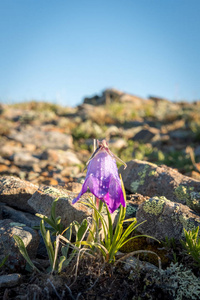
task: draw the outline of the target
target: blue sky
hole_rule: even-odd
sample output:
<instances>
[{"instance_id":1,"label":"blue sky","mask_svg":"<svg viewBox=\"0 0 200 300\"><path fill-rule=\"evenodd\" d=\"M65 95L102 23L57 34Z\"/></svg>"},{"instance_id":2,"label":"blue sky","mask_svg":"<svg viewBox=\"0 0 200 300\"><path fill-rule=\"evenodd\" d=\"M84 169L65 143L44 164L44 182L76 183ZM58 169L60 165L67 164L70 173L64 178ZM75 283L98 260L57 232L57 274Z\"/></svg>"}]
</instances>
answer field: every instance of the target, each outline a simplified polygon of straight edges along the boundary
<instances>
[{"instance_id":1,"label":"blue sky","mask_svg":"<svg viewBox=\"0 0 200 300\"><path fill-rule=\"evenodd\" d=\"M143 97L154 95L178 101L183 100L191 101L200 98L200 0L103 0L99 1L81 0L77 1L59 0L0 0L0 102L7 103L35 100L44 100L68 106L74 106L80 104L85 96L101 93L106 88L113 87L129 93Z\"/></svg>"}]
</instances>

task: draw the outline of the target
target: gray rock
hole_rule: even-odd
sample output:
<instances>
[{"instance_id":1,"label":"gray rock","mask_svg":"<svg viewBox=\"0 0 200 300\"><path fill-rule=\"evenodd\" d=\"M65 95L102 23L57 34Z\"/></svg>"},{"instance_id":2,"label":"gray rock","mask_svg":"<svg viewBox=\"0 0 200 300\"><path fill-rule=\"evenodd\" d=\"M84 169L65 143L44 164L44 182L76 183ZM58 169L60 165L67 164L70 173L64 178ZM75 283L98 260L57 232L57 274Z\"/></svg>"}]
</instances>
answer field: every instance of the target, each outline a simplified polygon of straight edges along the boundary
<instances>
[{"instance_id":1,"label":"gray rock","mask_svg":"<svg viewBox=\"0 0 200 300\"><path fill-rule=\"evenodd\" d=\"M1 146L0 151L0 155L4 156L2 157L6 157L8 158L12 156L14 154L22 151L22 147L17 145L13 145L8 142L10 141L6 141L6 143L5 144Z\"/></svg>"},{"instance_id":2,"label":"gray rock","mask_svg":"<svg viewBox=\"0 0 200 300\"><path fill-rule=\"evenodd\" d=\"M5 203L10 206L13 207L29 212L34 212L32 208L27 204L27 201L38 188L37 186L27 181L22 180L18 178L10 176L5 176L0 178L0 201Z\"/></svg>"},{"instance_id":3,"label":"gray rock","mask_svg":"<svg viewBox=\"0 0 200 300\"><path fill-rule=\"evenodd\" d=\"M28 204L34 209L36 213L49 217L51 212L51 207L53 200L59 198L56 205L56 216L61 216L61 222L64 226L64 228L68 227L75 219L79 224L84 220L82 219L87 219L91 224L92 220L92 213L93 213L92 209L81 203L81 200L88 202L87 197L88 199L89 194L87 193L82 196L80 201L76 202L73 206L72 201L77 195L77 194L67 191L62 191L55 188L46 186L47 187L43 187L34 193L32 197L28 200ZM114 226L116 225L117 209L111 216ZM106 212L103 207L102 213ZM103 231L101 234L103 235ZM107 223L107 217L106 220Z\"/></svg>"},{"instance_id":4,"label":"gray rock","mask_svg":"<svg viewBox=\"0 0 200 300\"><path fill-rule=\"evenodd\" d=\"M23 144L27 143L36 145L38 147L55 149L59 149L66 150L70 148L73 148L73 140L71 135L68 135L57 131L53 131L48 128L41 126L36 126L34 127L30 126L20 127L20 131L13 129L12 133L9 136L9 138L13 139L22 143Z\"/></svg>"},{"instance_id":5,"label":"gray rock","mask_svg":"<svg viewBox=\"0 0 200 300\"><path fill-rule=\"evenodd\" d=\"M16 235L20 237L23 241L28 253L30 257L30 258L34 258L36 256L37 250L39 243L39 235L36 231L29 227L24 224L13 222L14 221L10 219L6 219L4 220L0 220L0 258L2 259L6 256L8 255L8 260L6 261L6 265L7 265L13 270L19 266L24 260L24 259L20 253L18 248L12 235Z\"/></svg>"},{"instance_id":6,"label":"gray rock","mask_svg":"<svg viewBox=\"0 0 200 300\"><path fill-rule=\"evenodd\" d=\"M79 165L81 164L81 162L73 151L69 150L65 151L56 149L49 149L45 151L44 151L41 157L41 158L45 160L49 160L51 162L60 164L64 166Z\"/></svg>"},{"instance_id":7,"label":"gray rock","mask_svg":"<svg viewBox=\"0 0 200 300\"><path fill-rule=\"evenodd\" d=\"M14 274L2 275L0 277L0 288L7 288L15 286L19 284L21 280L21 275L16 273L12 273Z\"/></svg>"},{"instance_id":8,"label":"gray rock","mask_svg":"<svg viewBox=\"0 0 200 300\"><path fill-rule=\"evenodd\" d=\"M108 127L105 133L105 135L109 140L110 138L110 137L114 136L118 136L122 133L118 127L114 125L112 125Z\"/></svg>"},{"instance_id":9,"label":"gray rock","mask_svg":"<svg viewBox=\"0 0 200 300\"><path fill-rule=\"evenodd\" d=\"M190 192L200 192L200 181L188 177L181 174L177 171L164 165L160 166L147 162L138 160L132 160L127 163L127 167L125 170L123 166L120 167L119 172L121 173L122 177L126 190L132 193L138 193L148 197L157 196L164 196L172 201L181 203L186 204L188 198L191 197Z\"/></svg>"},{"instance_id":10,"label":"gray rock","mask_svg":"<svg viewBox=\"0 0 200 300\"><path fill-rule=\"evenodd\" d=\"M137 133L136 134L133 138L134 141L139 141L148 142L152 140L152 139L156 137L156 135L159 136L160 130L155 128L143 128L142 130Z\"/></svg>"},{"instance_id":11,"label":"gray rock","mask_svg":"<svg viewBox=\"0 0 200 300\"><path fill-rule=\"evenodd\" d=\"M188 138L191 138L192 132L188 130L181 130L177 129L179 130L174 130L170 132L169 133L170 137L174 139L177 139L184 140Z\"/></svg>"},{"instance_id":12,"label":"gray rock","mask_svg":"<svg viewBox=\"0 0 200 300\"><path fill-rule=\"evenodd\" d=\"M154 269L159 269L156 266L148 262L142 261L141 262L138 258L131 256L127 258L124 261L125 263L123 267L126 271L132 269L136 269L136 270L138 269L144 271L144 270L146 271L150 271ZM131 271L130 275L131 279L134 273L132 272Z\"/></svg>"},{"instance_id":13,"label":"gray rock","mask_svg":"<svg viewBox=\"0 0 200 300\"><path fill-rule=\"evenodd\" d=\"M19 210L14 209L6 205L0 205L0 207L1 215L2 219L11 219L15 222L23 223L24 224L29 227L38 226L41 220L40 218L34 215L27 212L23 212Z\"/></svg>"},{"instance_id":14,"label":"gray rock","mask_svg":"<svg viewBox=\"0 0 200 300\"><path fill-rule=\"evenodd\" d=\"M33 167L34 164L38 164L39 163L39 159L33 156L31 153L27 152L18 152L13 155L13 158L14 164L20 167Z\"/></svg>"},{"instance_id":15,"label":"gray rock","mask_svg":"<svg viewBox=\"0 0 200 300\"><path fill-rule=\"evenodd\" d=\"M110 147L112 147L119 150L120 149L127 147L127 143L124 139L120 138L122 139L111 139L109 142Z\"/></svg>"},{"instance_id":16,"label":"gray rock","mask_svg":"<svg viewBox=\"0 0 200 300\"><path fill-rule=\"evenodd\" d=\"M50 215L52 202L59 197L56 207L56 215L61 217L62 222L65 227L69 226L71 222L75 220L81 223L83 219L88 218L86 217L91 217L91 210L84 205L78 202L72 206L72 201L76 196L77 194L72 193L68 191L62 191L52 187L45 186L36 191L28 201L28 203L32 208L35 212L49 217Z\"/></svg>"},{"instance_id":17,"label":"gray rock","mask_svg":"<svg viewBox=\"0 0 200 300\"><path fill-rule=\"evenodd\" d=\"M187 230L191 230L199 226L200 222L200 217L196 214L191 211L188 206L179 203L175 203L169 200L164 197L156 197L156 196L146 200L140 205L136 213L136 217L138 224L144 221L147 221L140 225L139 225L138 229L140 233L149 235L160 240L165 240L165 237L168 237L169 239L173 238L178 241L184 238L183 227Z\"/></svg>"}]
</instances>

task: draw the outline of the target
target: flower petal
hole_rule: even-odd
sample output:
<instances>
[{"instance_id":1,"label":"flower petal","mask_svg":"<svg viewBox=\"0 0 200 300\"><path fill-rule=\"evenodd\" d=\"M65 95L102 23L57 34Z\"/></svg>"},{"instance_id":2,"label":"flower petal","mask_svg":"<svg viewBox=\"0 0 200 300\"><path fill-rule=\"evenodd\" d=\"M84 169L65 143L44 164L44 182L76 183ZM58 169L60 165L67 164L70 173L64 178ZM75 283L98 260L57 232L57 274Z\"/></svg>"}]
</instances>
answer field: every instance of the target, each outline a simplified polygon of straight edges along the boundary
<instances>
[{"instance_id":1,"label":"flower petal","mask_svg":"<svg viewBox=\"0 0 200 300\"><path fill-rule=\"evenodd\" d=\"M126 205L122 189L120 180L116 180L111 174L110 179L110 181L108 193L105 195L104 200L107 205L110 212L113 213L119 206L121 204L125 207Z\"/></svg>"},{"instance_id":2,"label":"flower petal","mask_svg":"<svg viewBox=\"0 0 200 300\"><path fill-rule=\"evenodd\" d=\"M118 171L115 159L109 155L105 149L100 149L96 154L89 163L88 167L85 181L79 194L74 200L73 198L72 204L76 203L80 198L87 190L89 187L90 192L96 197L100 199L107 204L108 208L111 213L115 211L119 207L120 203L125 207L126 205L124 198L123 193L121 186L121 182L118 173Z\"/></svg>"},{"instance_id":3,"label":"flower petal","mask_svg":"<svg viewBox=\"0 0 200 300\"><path fill-rule=\"evenodd\" d=\"M84 193L86 193L88 189L89 188L91 192L96 191L96 186L98 186L98 180L99 179L95 178L92 174L87 177L86 178L85 182L83 183L81 191L77 197L73 199L72 204L76 203Z\"/></svg>"}]
</instances>

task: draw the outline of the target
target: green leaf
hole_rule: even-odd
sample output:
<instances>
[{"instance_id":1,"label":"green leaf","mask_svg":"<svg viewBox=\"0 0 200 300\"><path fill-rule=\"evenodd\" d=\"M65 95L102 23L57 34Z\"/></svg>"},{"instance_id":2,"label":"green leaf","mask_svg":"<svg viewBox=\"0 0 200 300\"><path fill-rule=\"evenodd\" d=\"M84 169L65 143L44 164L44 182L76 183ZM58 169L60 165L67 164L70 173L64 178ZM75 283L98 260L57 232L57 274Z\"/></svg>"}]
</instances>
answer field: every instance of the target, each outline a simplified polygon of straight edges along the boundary
<instances>
[{"instance_id":1,"label":"green leaf","mask_svg":"<svg viewBox=\"0 0 200 300\"><path fill-rule=\"evenodd\" d=\"M113 234L113 228L111 215L106 204L105 203L106 209L108 222L108 226L107 237L105 234L105 246L108 250L110 247L112 242Z\"/></svg>"},{"instance_id":2,"label":"green leaf","mask_svg":"<svg viewBox=\"0 0 200 300\"><path fill-rule=\"evenodd\" d=\"M58 267L58 273L60 273L61 272L63 268L63 264L66 260L66 257L65 256L61 256L59 260Z\"/></svg>"},{"instance_id":3,"label":"green leaf","mask_svg":"<svg viewBox=\"0 0 200 300\"><path fill-rule=\"evenodd\" d=\"M40 225L40 230L46 247L50 263L51 267L53 267L55 253L52 245L50 235L50 230L46 231L44 224L44 220L41 220Z\"/></svg>"},{"instance_id":4,"label":"green leaf","mask_svg":"<svg viewBox=\"0 0 200 300\"><path fill-rule=\"evenodd\" d=\"M51 209L51 219L55 224L56 216L56 211L55 213L56 209L56 206L57 202L59 199L59 197L57 198L52 202Z\"/></svg>"},{"instance_id":5,"label":"green leaf","mask_svg":"<svg viewBox=\"0 0 200 300\"><path fill-rule=\"evenodd\" d=\"M19 236L15 235L13 235L13 237L15 241L16 242L20 252L26 260L28 263L32 268L40 273L40 272L35 266L32 262L28 254L25 246L23 241Z\"/></svg>"},{"instance_id":6,"label":"green leaf","mask_svg":"<svg viewBox=\"0 0 200 300\"><path fill-rule=\"evenodd\" d=\"M84 219L81 224L78 230L77 235L77 241L81 241L81 240L83 237L87 229L88 225L88 223L86 219Z\"/></svg>"},{"instance_id":7,"label":"green leaf","mask_svg":"<svg viewBox=\"0 0 200 300\"><path fill-rule=\"evenodd\" d=\"M10 255L8 255L4 257L0 263L0 268L3 267L3 266L6 262L9 256Z\"/></svg>"}]
</instances>

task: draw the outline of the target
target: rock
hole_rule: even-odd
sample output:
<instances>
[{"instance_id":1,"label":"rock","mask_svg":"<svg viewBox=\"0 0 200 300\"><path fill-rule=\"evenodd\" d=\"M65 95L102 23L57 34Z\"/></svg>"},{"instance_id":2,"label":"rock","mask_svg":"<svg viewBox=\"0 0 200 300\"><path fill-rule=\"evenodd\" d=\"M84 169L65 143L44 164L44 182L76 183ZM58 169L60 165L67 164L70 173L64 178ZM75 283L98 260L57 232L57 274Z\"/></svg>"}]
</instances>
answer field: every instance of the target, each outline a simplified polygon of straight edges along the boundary
<instances>
[{"instance_id":1,"label":"rock","mask_svg":"<svg viewBox=\"0 0 200 300\"><path fill-rule=\"evenodd\" d=\"M6 143L0 147L0 155L4 157L9 158L14 154L16 153L20 153L21 152L23 148L21 146L17 145L13 145L13 143L6 141Z\"/></svg>"},{"instance_id":2,"label":"rock","mask_svg":"<svg viewBox=\"0 0 200 300\"><path fill-rule=\"evenodd\" d=\"M42 159L47 160L49 160L52 164L52 162L56 163L61 164L64 166L79 165L81 164L81 162L73 151L69 150L65 151L56 149L49 149L45 151L44 151L41 157Z\"/></svg>"},{"instance_id":3,"label":"rock","mask_svg":"<svg viewBox=\"0 0 200 300\"><path fill-rule=\"evenodd\" d=\"M179 119L181 120L176 120L173 122L166 125L162 125L161 128L161 132L164 133L168 133L169 131L173 131L179 129L181 129L185 127L185 120L183 119Z\"/></svg>"},{"instance_id":4,"label":"rock","mask_svg":"<svg viewBox=\"0 0 200 300\"><path fill-rule=\"evenodd\" d=\"M190 193L186 200L186 204L192 209L196 212L200 214L200 193L196 192L190 192Z\"/></svg>"},{"instance_id":5,"label":"rock","mask_svg":"<svg viewBox=\"0 0 200 300\"><path fill-rule=\"evenodd\" d=\"M29 167L27 168L33 167L34 164L38 164L39 163L39 159L33 156L31 153L27 152L18 152L13 155L13 160L15 165L21 167Z\"/></svg>"},{"instance_id":6,"label":"rock","mask_svg":"<svg viewBox=\"0 0 200 300\"><path fill-rule=\"evenodd\" d=\"M119 150L120 149L127 147L127 142L123 139L111 139L109 142L110 147L114 148Z\"/></svg>"},{"instance_id":7,"label":"rock","mask_svg":"<svg viewBox=\"0 0 200 300\"><path fill-rule=\"evenodd\" d=\"M123 166L121 166L118 173L121 173L125 188L128 192L133 193L138 193L148 197L157 196L164 196L172 201L184 204L190 205L191 194L193 192L200 193L200 181L190 178L181 174L177 171L164 165L160 166L151 163L138 160L132 160L127 163L127 167L125 170ZM199 212L199 207L197 210L197 204L195 210Z\"/></svg>"},{"instance_id":8,"label":"rock","mask_svg":"<svg viewBox=\"0 0 200 300\"><path fill-rule=\"evenodd\" d=\"M27 201L38 188L37 186L27 181L21 180L21 179L10 176L5 176L0 178L0 201L5 203L10 206L13 207L29 212L34 212L34 210L28 205Z\"/></svg>"},{"instance_id":9,"label":"rock","mask_svg":"<svg viewBox=\"0 0 200 300\"><path fill-rule=\"evenodd\" d=\"M0 164L0 173L5 173L9 172L9 167L8 166L4 164Z\"/></svg>"},{"instance_id":10,"label":"rock","mask_svg":"<svg viewBox=\"0 0 200 300\"><path fill-rule=\"evenodd\" d=\"M169 133L170 137L174 139L177 139L184 140L189 138L190 139L192 135L191 131L187 130L174 130L170 132Z\"/></svg>"},{"instance_id":11,"label":"rock","mask_svg":"<svg viewBox=\"0 0 200 300\"><path fill-rule=\"evenodd\" d=\"M71 191L75 193L79 193L82 187L82 184L77 182L68 182L67 184L66 182L65 189Z\"/></svg>"},{"instance_id":12,"label":"rock","mask_svg":"<svg viewBox=\"0 0 200 300\"><path fill-rule=\"evenodd\" d=\"M159 269L156 266L148 262L142 261L141 262L138 258L131 256L122 261L125 263L123 267L126 271L132 269L139 269L143 271L151 271L153 269ZM131 275L134 275L134 272L131 272L130 275L131 279L133 276Z\"/></svg>"},{"instance_id":13,"label":"rock","mask_svg":"<svg viewBox=\"0 0 200 300\"><path fill-rule=\"evenodd\" d=\"M174 238L176 241L180 241L180 239L184 239L184 235L183 228L187 230L191 230L199 226L200 221L200 217L196 214L191 211L188 206L179 203L175 203L169 200L164 197L158 197L156 196L148 199L140 205L136 213L136 217L138 224L144 221L146 221L138 227L139 232L153 237L159 240L165 240L165 237L169 237L167 238L170 239Z\"/></svg>"},{"instance_id":14,"label":"rock","mask_svg":"<svg viewBox=\"0 0 200 300\"><path fill-rule=\"evenodd\" d=\"M2 219L11 219L14 221L12 222L17 222L22 223L29 227L38 226L40 222L41 219L38 217L32 214L18 210L12 208L6 205L1 204L0 207L0 214Z\"/></svg>"},{"instance_id":15,"label":"rock","mask_svg":"<svg viewBox=\"0 0 200 300\"><path fill-rule=\"evenodd\" d=\"M62 170L61 171L61 175L64 177L70 176L74 177L78 175L80 172L80 168L77 166L68 166L70 167L66 167Z\"/></svg>"},{"instance_id":16,"label":"rock","mask_svg":"<svg viewBox=\"0 0 200 300\"><path fill-rule=\"evenodd\" d=\"M14 221L10 219L6 219L4 220L0 220L0 258L2 259L6 256L8 255L8 260L6 261L6 265L10 267L12 270L16 270L20 265L22 263L23 265L24 259L20 253L18 248L12 235L16 235L20 237L23 241L28 253L30 257L30 258L34 258L36 256L37 250L39 243L39 235L36 231L29 227L24 224L13 222Z\"/></svg>"},{"instance_id":17,"label":"rock","mask_svg":"<svg viewBox=\"0 0 200 300\"><path fill-rule=\"evenodd\" d=\"M71 135L69 135L62 133L58 131L51 131L51 129L41 126L34 126L36 127L28 126L24 126L19 129L19 131L15 130L14 128L10 134L9 133L9 138L20 142L23 144L33 144L38 147L54 149L59 149L66 150L70 148L73 148L73 140Z\"/></svg>"},{"instance_id":18,"label":"rock","mask_svg":"<svg viewBox=\"0 0 200 300\"><path fill-rule=\"evenodd\" d=\"M135 135L132 139L135 141L141 141L147 143L145 142L150 142L151 140L157 136L159 136L160 130L156 128L154 128L148 127L150 128L145 128L143 129L137 133Z\"/></svg>"},{"instance_id":19,"label":"rock","mask_svg":"<svg viewBox=\"0 0 200 300\"><path fill-rule=\"evenodd\" d=\"M0 277L0 288L6 288L15 286L19 284L21 280L21 275L16 273L12 273L14 274L2 275Z\"/></svg>"},{"instance_id":20,"label":"rock","mask_svg":"<svg viewBox=\"0 0 200 300\"><path fill-rule=\"evenodd\" d=\"M55 188L46 186L41 188L33 194L33 196L28 200L28 204L34 209L36 213L50 217L51 211L51 207L52 203L55 199L59 198L56 205L56 216L61 216L61 222L66 229L75 219L79 224L84 220L82 219L87 219L91 223L92 219L92 215L93 211L87 206L81 203L81 201L76 202L73 206L72 201L77 195L77 194L64 190L59 190ZM118 211L117 210L110 216L115 227L117 216ZM87 199L90 195L87 193L80 198L87 203ZM106 212L103 207L102 213ZM103 231L101 234L103 235ZM107 217L106 220L107 223Z\"/></svg>"},{"instance_id":21,"label":"rock","mask_svg":"<svg viewBox=\"0 0 200 300\"><path fill-rule=\"evenodd\" d=\"M121 133L120 129L116 126L114 125L112 125L108 127L105 133L106 138L109 139L113 136L117 136L121 134Z\"/></svg>"},{"instance_id":22,"label":"rock","mask_svg":"<svg viewBox=\"0 0 200 300\"><path fill-rule=\"evenodd\" d=\"M71 222L75 220L81 223L83 219L87 218L87 217L91 216L91 210L84 205L79 202L72 206L72 201L77 195L66 191L62 191L52 187L45 186L36 191L28 201L28 203L36 213L39 213L48 217L50 216L51 207L53 200L59 198L59 199L56 205L56 215L61 217L62 223L65 227L69 226Z\"/></svg>"}]
</instances>

